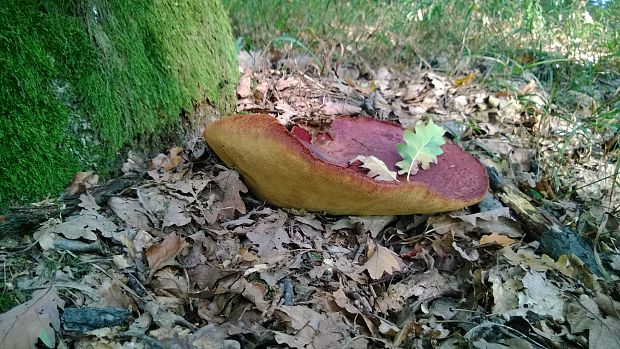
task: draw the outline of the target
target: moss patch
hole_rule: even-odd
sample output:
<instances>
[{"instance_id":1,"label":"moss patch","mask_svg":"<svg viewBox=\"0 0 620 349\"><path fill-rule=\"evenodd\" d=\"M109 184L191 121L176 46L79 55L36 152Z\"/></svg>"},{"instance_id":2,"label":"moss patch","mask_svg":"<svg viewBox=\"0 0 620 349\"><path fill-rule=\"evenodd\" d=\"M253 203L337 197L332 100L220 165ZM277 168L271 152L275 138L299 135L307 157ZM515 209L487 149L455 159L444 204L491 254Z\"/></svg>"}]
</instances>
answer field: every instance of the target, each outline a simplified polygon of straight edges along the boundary
<instances>
[{"instance_id":1,"label":"moss patch","mask_svg":"<svg viewBox=\"0 0 620 349\"><path fill-rule=\"evenodd\" d=\"M85 168L94 168L104 175L125 145L138 145L157 136L171 134L178 126L180 112L192 112L193 105L206 99L214 105L221 114L234 111L234 88L238 75L233 41L227 16L218 0L201 2L160 0L126 1L119 0L69 1L41 1L5 0L0 3L0 76L0 102L2 106L0 128L0 212L8 203L38 200L50 193L54 196L64 188L74 173Z\"/></svg>"}]
</instances>

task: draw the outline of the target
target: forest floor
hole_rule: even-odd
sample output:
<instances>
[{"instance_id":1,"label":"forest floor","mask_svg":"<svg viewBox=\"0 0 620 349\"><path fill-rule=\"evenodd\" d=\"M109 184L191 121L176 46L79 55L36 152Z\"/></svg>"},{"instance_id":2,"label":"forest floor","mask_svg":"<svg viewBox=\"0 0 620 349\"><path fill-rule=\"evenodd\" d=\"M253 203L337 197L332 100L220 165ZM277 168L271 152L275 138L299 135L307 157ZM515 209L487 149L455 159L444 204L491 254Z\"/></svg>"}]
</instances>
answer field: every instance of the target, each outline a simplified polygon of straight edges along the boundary
<instances>
[{"instance_id":1,"label":"forest floor","mask_svg":"<svg viewBox=\"0 0 620 349\"><path fill-rule=\"evenodd\" d=\"M535 210L584 243L587 250L575 252L571 243L563 253L540 240L540 227L510 206L501 190L494 185L482 203L459 211L424 215L392 216L339 216L277 208L254 198L236 171L226 168L198 137L150 160L130 152L122 174L127 188L103 201L93 195L95 174L78 175L67 191L80 200L76 214L51 218L29 236L19 239L5 237L0 243L4 285L0 321L0 347L33 347L12 345L27 340L61 348L397 348L549 348L620 348L620 263L618 210L620 193L614 184L618 169L607 154L617 141L611 133L587 133L588 128L574 128L580 119L554 115L588 115L595 107L591 98L575 92L574 105L549 105L549 94L532 74L509 80L495 77L488 61L463 61L460 70L445 72L422 64L418 68L372 67L360 59L334 65L328 71L311 56L241 51L239 59L243 74L237 89L238 112L271 114L283 125L321 124L340 114L389 120L409 127L430 116L460 145L498 174L491 179L524 195ZM614 77L609 86L620 86L620 77ZM491 92L486 89L489 80L497 87Z\"/></svg>"}]
</instances>

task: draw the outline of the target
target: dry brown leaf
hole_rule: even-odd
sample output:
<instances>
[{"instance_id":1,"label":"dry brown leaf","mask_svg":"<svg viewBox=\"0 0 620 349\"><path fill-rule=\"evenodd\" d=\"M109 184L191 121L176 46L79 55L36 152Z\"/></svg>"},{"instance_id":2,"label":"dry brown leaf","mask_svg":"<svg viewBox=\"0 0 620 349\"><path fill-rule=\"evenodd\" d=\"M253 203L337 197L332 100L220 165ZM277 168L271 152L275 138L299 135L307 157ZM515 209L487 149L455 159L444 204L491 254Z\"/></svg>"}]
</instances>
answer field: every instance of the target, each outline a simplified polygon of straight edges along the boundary
<instances>
[{"instance_id":1,"label":"dry brown leaf","mask_svg":"<svg viewBox=\"0 0 620 349\"><path fill-rule=\"evenodd\" d=\"M404 264L401 258L396 253L389 249L378 244L371 240L369 240L367 253L368 259L366 263L362 266L362 270L367 270L371 278L376 280L381 278L384 273L391 274L396 271L401 271Z\"/></svg>"},{"instance_id":2,"label":"dry brown leaf","mask_svg":"<svg viewBox=\"0 0 620 349\"><path fill-rule=\"evenodd\" d=\"M480 244L495 244L499 245L503 247L511 245L518 242L517 240L512 239L509 237L505 235L501 235L496 233L494 233L487 235L483 235L480 240Z\"/></svg>"},{"instance_id":3,"label":"dry brown leaf","mask_svg":"<svg viewBox=\"0 0 620 349\"><path fill-rule=\"evenodd\" d=\"M281 91L294 87L301 87L303 86L303 82L302 82L296 78L291 76L283 78L282 78L277 81L275 85L275 89L279 91Z\"/></svg>"},{"instance_id":4,"label":"dry brown leaf","mask_svg":"<svg viewBox=\"0 0 620 349\"><path fill-rule=\"evenodd\" d=\"M376 302L376 307L379 312L386 313L389 311L399 312L409 297L416 296L420 300L434 299L451 288L448 277L443 277L436 269L432 269L423 273L414 274L401 282L389 286L388 290L379 297Z\"/></svg>"},{"instance_id":5,"label":"dry brown leaf","mask_svg":"<svg viewBox=\"0 0 620 349\"><path fill-rule=\"evenodd\" d=\"M335 115L342 116L357 115L363 111L361 107L342 102L336 102L326 101L322 109L322 110L325 115Z\"/></svg>"},{"instance_id":6,"label":"dry brown leaf","mask_svg":"<svg viewBox=\"0 0 620 349\"><path fill-rule=\"evenodd\" d=\"M118 227L110 220L94 211L87 211L83 210L81 214L68 217L65 222L54 225L43 226L32 235L44 249L49 249L54 248L54 242L60 235L67 239L74 240L84 239L91 241L95 241L98 239L97 232L107 237L112 236Z\"/></svg>"},{"instance_id":7,"label":"dry brown leaf","mask_svg":"<svg viewBox=\"0 0 620 349\"><path fill-rule=\"evenodd\" d=\"M268 255L274 250L283 251L284 249L283 244L290 242L290 238L284 226L287 216L285 213L277 212L274 215L264 218L246 234L247 238L254 244L257 245L258 256L264 256Z\"/></svg>"},{"instance_id":8,"label":"dry brown leaf","mask_svg":"<svg viewBox=\"0 0 620 349\"><path fill-rule=\"evenodd\" d=\"M353 223L358 233L364 233L369 232L373 238L376 238L381 231L389 224L395 219L395 216L353 216L349 217L349 222Z\"/></svg>"},{"instance_id":9,"label":"dry brown leaf","mask_svg":"<svg viewBox=\"0 0 620 349\"><path fill-rule=\"evenodd\" d=\"M383 161L374 156L364 156L360 155L355 158L349 162L359 161L363 163L360 166L370 170L366 175L376 180L383 181L398 181L396 171L390 171L386 165Z\"/></svg>"},{"instance_id":10,"label":"dry brown leaf","mask_svg":"<svg viewBox=\"0 0 620 349\"><path fill-rule=\"evenodd\" d=\"M132 309L136 308L135 304L131 297L127 295L124 291L122 282L117 279L104 280L104 281L101 285L96 288L96 293L100 298L100 302L101 306L108 307L127 308Z\"/></svg>"},{"instance_id":11,"label":"dry brown leaf","mask_svg":"<svg viewBox=\"0 0 620 349\"><path fill-rule=\"evenodd\" d=\"M348 313L357 317L361 318L364 322L366 326L371 333L376 336L378 330L376 325L357 307L353 305L350 299L346 295L342 288L341 288L336 291L332 293L334 301L339 307L343 309Z\"/></svg>"},{"instance_id":12,"label":"dry brown leaf","mask_svg":"<svg viewBox=\"0 0 620 349\"><path fill-rule=\"evenodd\" d=\"M532 93L536 90L536 82L535 80L531 80L519 90L518 94L521 96L528 95Z\"/></svg>"},{"instance_id":13,"label":"dry brown leaf","mask_svg":"<svg viewBox=\"0 0 620 349\"><path fill-rule=\"evenodd\" d=\"M292 328L288 332L294 333L294 335L278 331L275 332L275 338L278 343L287 345L296 348L311 349L334 348L346 347L349 348L358 348L360 344L364 346L367 342L348 342L350 345L344 345L349 333L353 330L342 317L339 313L331 313L321 314L306 306L279 306L275 314L284 322L286 322Z\"/></svg>"},{"instance_id":14,"label":"dry brown leaf","mask_svg":"<svg viewBox=\"0 0 620 349\"><path fill-rule=\"evenodd\" d=\"M171 148L170 149L168 155L159 154L154 158L150 161L150 168L154 170L162 169L166 172L171 170L183 163L183 157L179 155L183 152L183 148L176 146Z\"/></svg>"},{"instance_id":15,"label":"dry brown leaf","mask_svg":"<svg viewBox=\"0 0 620 349\"><path fill-rule=\"evenodd\" d=\"M55 287L51 287L45 290L41 290L34 292L31 300L15 307L5 313L0 315L0 348L23 349L32 349L37 348L37 343L40 339L47 347L54 348L56 345L55 331L59 330L60 325L59 310L64 308L64 301L60 298Z\"/></svg>"},{"instance_id":16,"label":"dry brown leaf","mask_svg":"<svg viewBox=\"0 0 620 349\"><path fill-rule=\"evenodd\" d=\"M470 84L475 78L477 74L472 72L466 76L458 79L455 79L453 82L456 87L462 86L466 86Z\"/></svg>"},{"instance_id":17,"label":"dry brown leaf","mask_svg":"<svg viewBox=\"0 0 620 349\"><path fill-rule=\"evenodd\" d=\"M77 205L87 211L98 211L101 207L96 203L96 199L89 193L85 193L85 194L80 195L80 203Z\"/></svg>"},{"instance_id":18,"label":"dry brown leaf","mask_svg":"<svg viewBox=\"0 0 620 349\"><path fill-rule=\"evenodd\" d=\"M244 281L244 287L242 293L244 297L252 302L256 307L256 308L262 312L268 309L271 303L270 301L265 299L266 294L267 296L268 288L264 284L257 282L247 282L243 279L240 279Z\"/></svg>"},{"instance_id":19,"label":"dry brown leaf","mask_svg":"<svg viewBox=\"0 0 620 349\"><path fill-rule=\"evenodd\" d=\"M182 200L171 198L169 203L165 214L163 218L162 229L166 227L173 226L181 227L190 223L192 218L188 215L186 207L186 202Z\"/></svg>"},{"instance_id":20,"label":"dry brown leaf","mask_svg":"<svg viewBox=\"0 0 620 349\"><path fill-rule=\"evenodd\" d=\"M241 78L238 85L236 90L237 94L240 98L246 98L251 96L252 94L251 86L252 80L250 74L244 74Z\"/></svg>"},{"instance_id":21,"label":"dry brown leaf","mask_svg":"<svg viewBox=\"0 0 620 349\"><path fill-rule=\"evenodd\" d=\"M188 280L182 275L176 275L171 272L170 268L164 268L159 270L153 275L153 279L150 284L151 287L158 290L164 290L168 292L173 295L180 297L190 291L189 290Z\"/></svg>"},{"instance_id":22,"label":"dry brown leaf","mask_svg":"<svg viewBox=\"0 0 620 349\"><path fill-rule=\"evenodd\" d=\"M146 211L139 201L135 199L128 199L117 197L113 197L108 201L108 205L116 215L118 217L127 224L128 227L145 230L149 230L151 227L151 222Z\"/></svg>"},{"instance_id":23,"label":"dry brown leaf","mask_svg":"<svg viewBox=\"0 0 620 349\"><path fill-rule=\"evenodd\" d=\"M74 175L71 182L64 192L68 195L76 195L82 193L87 189L97 184L98 182L98 176L92 171L88 171L86 172L79 172Z\"/></svg>"},{"instance_id":24,"label":"dry brown leaf","mask_svg":"<svg viewBox=\"0 0 620 349\"><path fill-rule=\"evenodd\" d=\"M228 274L217 268L206 263L204 264L200 264L192 268L188 269L188 273L191 286L192 285L196 284L200 290L209 289L209 290L213 289L219 279L227 275Z\"/></svg>"},{"instance_id":25,"label":"dry brown leaf","mask_svg":"<svg viewBox=\"0 0 620 349\"><path fill-rule=\"evenodd\" d=\"M161 244L157 245L153 245L148 248L145 253L149 267L151 270L151 274L172 261L180 251L188 245L184 238L180 237L175 232L166 236Z\"/></svg>"},{"instance_id":26,"label":"dry brown leaf","mask_svg":"<svg viewBox=\"0 0 620 349\"><path fill-rule=\"evenodd\" d=\"M245 215L246 211L245 205L239 193L246 193L248 190L244 183L239 179L239 173L233 170L224 170L218 174L218 175L214 180L222 190L224 194L222 200L213 204L212 210L219 213L218 214L222 220L227 221L234 217L235 210Z\"/></svg>"}]
</instances>

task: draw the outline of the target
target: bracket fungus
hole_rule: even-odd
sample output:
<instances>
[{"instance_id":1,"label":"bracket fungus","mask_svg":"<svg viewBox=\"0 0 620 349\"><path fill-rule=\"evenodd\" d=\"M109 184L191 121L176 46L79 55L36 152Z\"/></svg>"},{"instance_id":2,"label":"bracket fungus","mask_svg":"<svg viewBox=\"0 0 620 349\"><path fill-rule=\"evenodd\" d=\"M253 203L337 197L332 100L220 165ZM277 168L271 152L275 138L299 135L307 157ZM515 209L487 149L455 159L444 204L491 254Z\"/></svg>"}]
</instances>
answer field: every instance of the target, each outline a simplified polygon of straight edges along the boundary
<instances>
[{"instance_id":1,"label":"bracket fungus","mask_svg":"<svg viewBox=\"0 0 620 349\"><path fill-rule=\"evenodd\" d=\"M260 198L276 206L314 211L323 211L333 214L362 215L393 215L433 213L455 210L480 202L488 189L488 180L486 170L479 160L454 144L442 144L443 154L439 155L437 163L425 170L421 170L407 181L405 176L399 176L397 181L379 181L365 175L364 169L349 163L359 155L369 156L373 155L383 161L391 171L396 169L395 163L401 159L395 144L401 143L404 130L399 124L363 117L338 117L333 120L328 131L315 138L314 144L310 133L297 125L290 131L268 115L254 114L230 116L211 123L206 127L204 135L209 146L227 166L234 167L243 177L248 187Z\"/></svg>"}]
</instances>

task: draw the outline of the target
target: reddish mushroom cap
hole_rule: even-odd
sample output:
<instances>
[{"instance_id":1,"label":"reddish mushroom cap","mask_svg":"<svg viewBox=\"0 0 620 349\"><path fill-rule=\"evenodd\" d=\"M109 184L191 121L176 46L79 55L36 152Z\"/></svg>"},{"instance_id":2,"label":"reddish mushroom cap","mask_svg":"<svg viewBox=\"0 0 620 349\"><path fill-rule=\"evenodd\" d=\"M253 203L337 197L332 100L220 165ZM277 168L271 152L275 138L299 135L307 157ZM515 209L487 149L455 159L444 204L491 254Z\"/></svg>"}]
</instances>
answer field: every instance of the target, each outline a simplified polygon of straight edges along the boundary
<instances>
[{"instance_id":1,"label":"reddish mushroom cap","mask_svg":"<svg viewBox=\"0 0 620 349\"><path fill-rule=\"evenodd\" d=\"M231 116L212 123L206 127L204 135L209 146L227 165L235 168L243 177L249 188L260 198L276 206L317 211L323 211L333 214L366 215L394 215L431 213L455 210L480 202L488 189L488 180L485 168L478 159L453 144L444 144L442 148L444 152L428 170L421 170L407 182L404 178L398 182L378 181L367 176L356 167L348 167L350 161L359 155L373 155L384 161L391 170L395 170L395 163L401 159L395 145L402 142L403 128L396 124L369 118L338 117L334 120L326 137L330 139L320 144L312 144L308 133L297 126L290 132L269 115L256 114Z\"/></svg>"}]
</instances>

